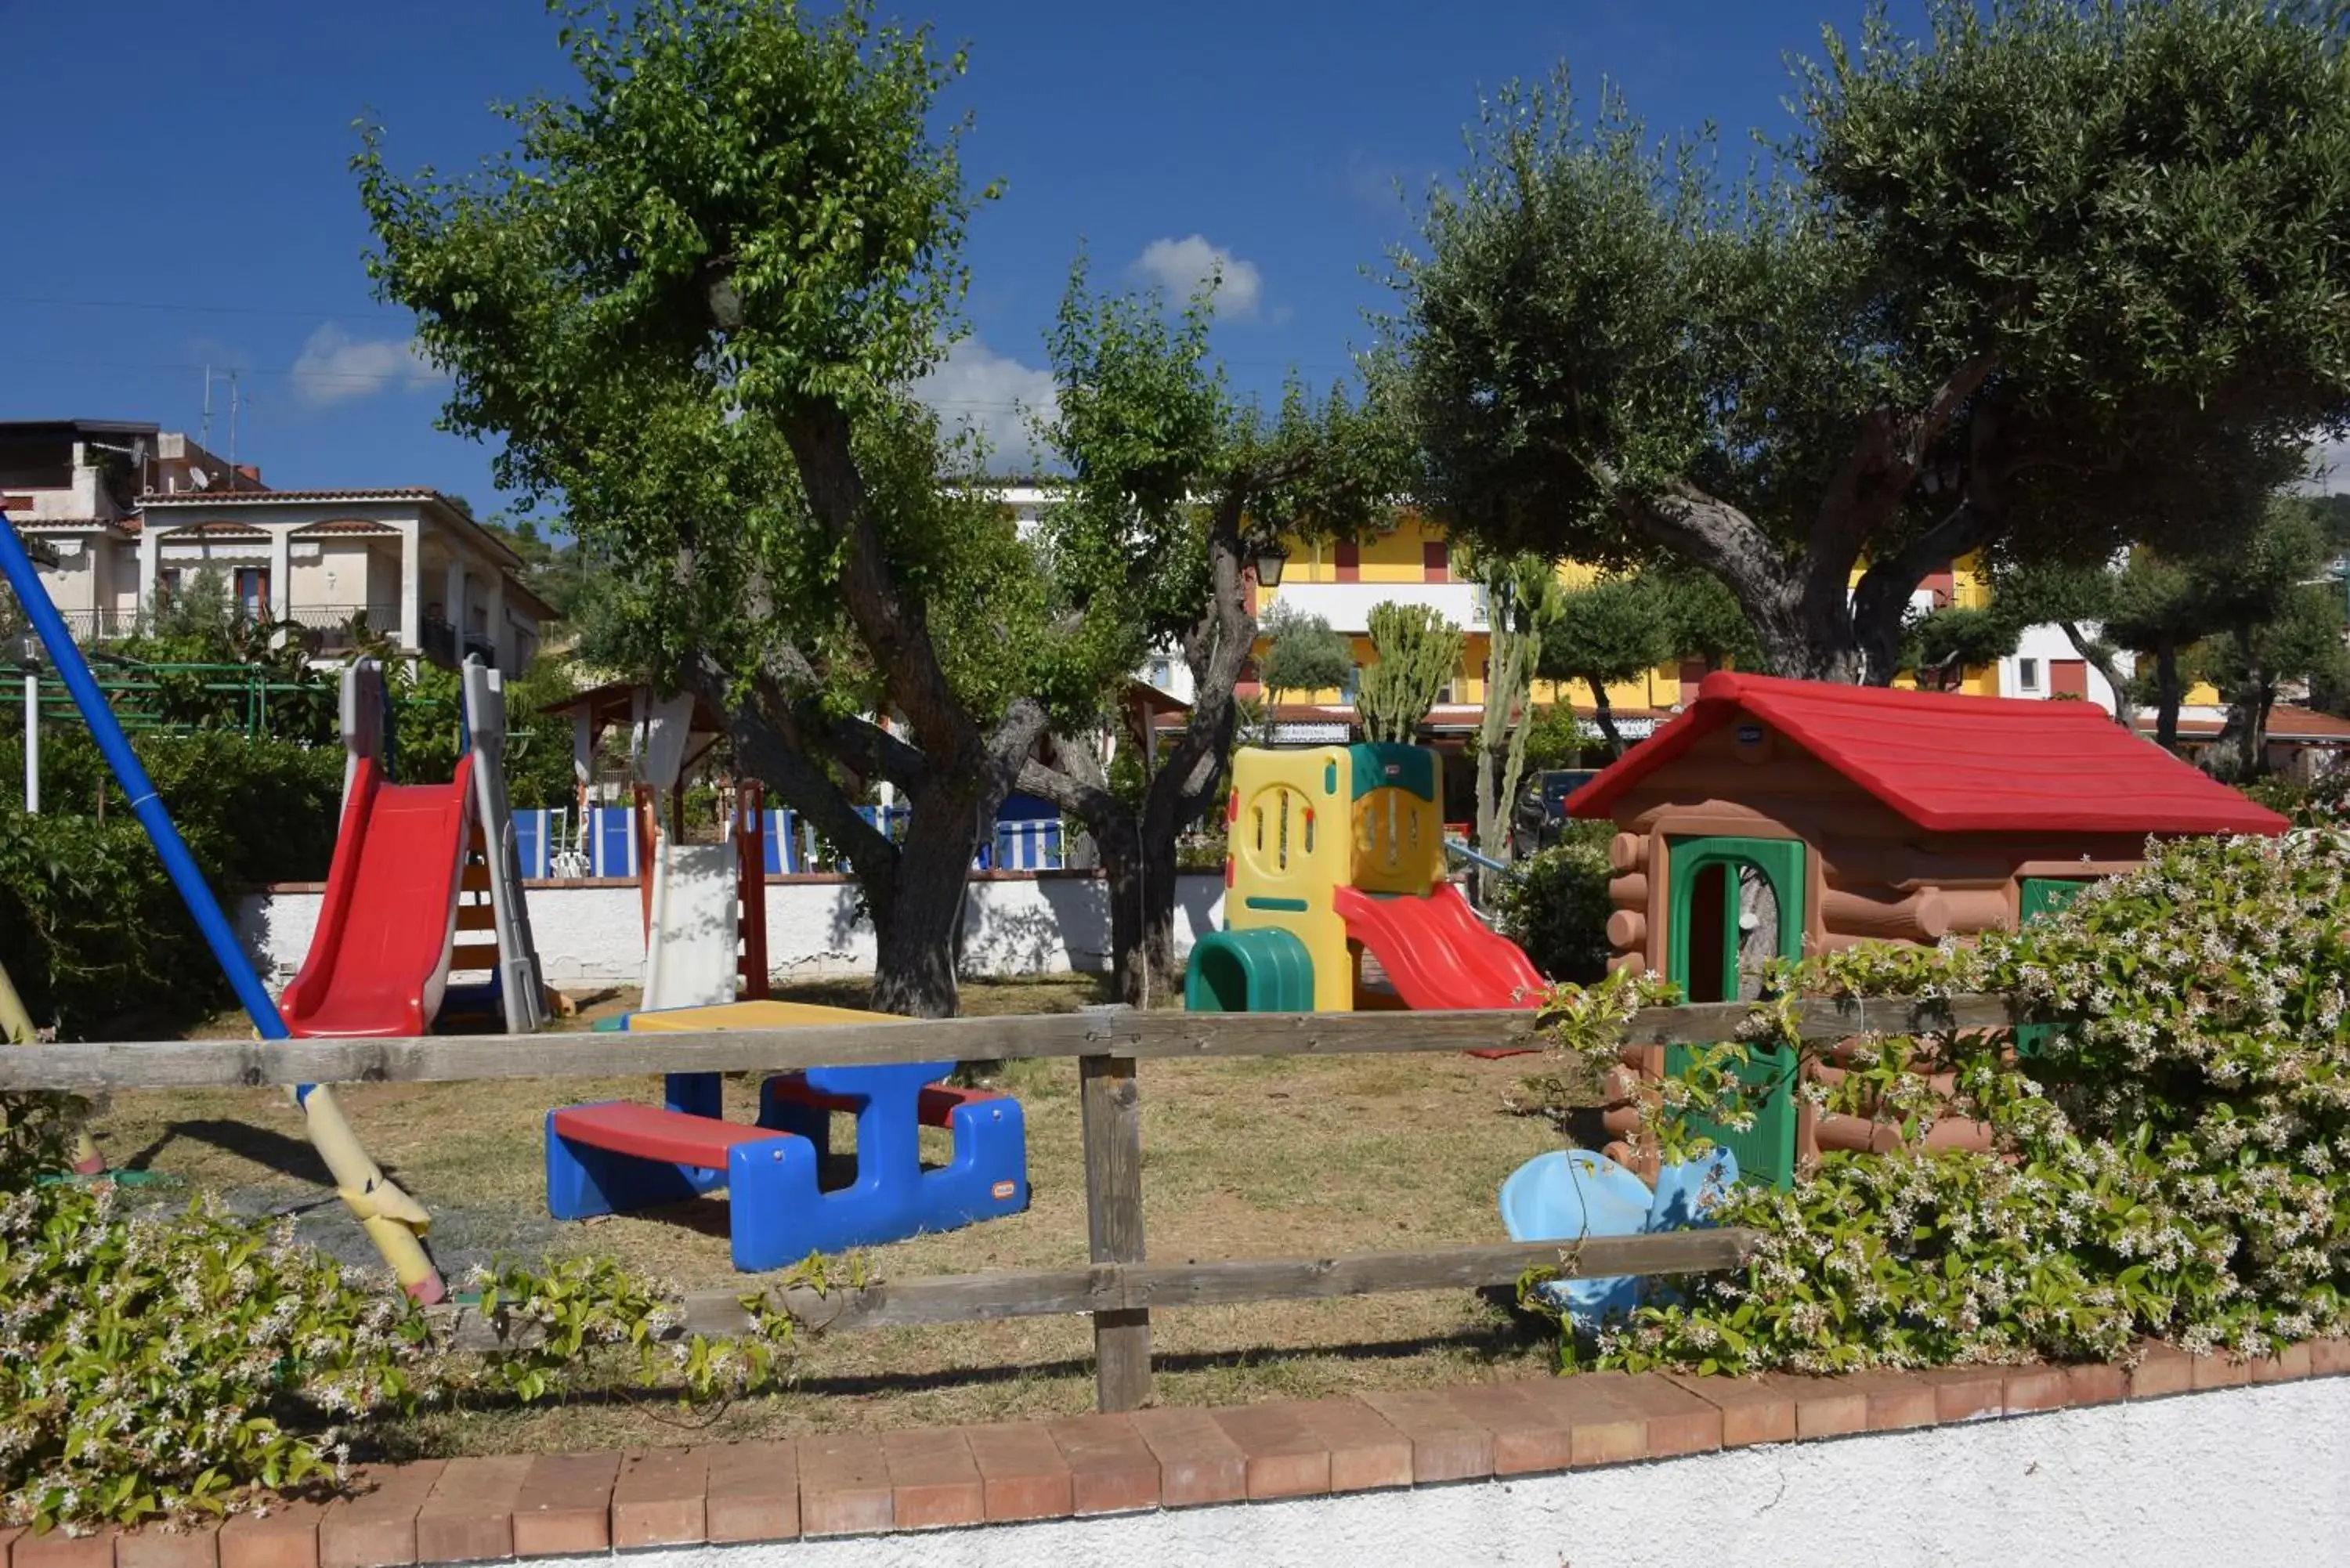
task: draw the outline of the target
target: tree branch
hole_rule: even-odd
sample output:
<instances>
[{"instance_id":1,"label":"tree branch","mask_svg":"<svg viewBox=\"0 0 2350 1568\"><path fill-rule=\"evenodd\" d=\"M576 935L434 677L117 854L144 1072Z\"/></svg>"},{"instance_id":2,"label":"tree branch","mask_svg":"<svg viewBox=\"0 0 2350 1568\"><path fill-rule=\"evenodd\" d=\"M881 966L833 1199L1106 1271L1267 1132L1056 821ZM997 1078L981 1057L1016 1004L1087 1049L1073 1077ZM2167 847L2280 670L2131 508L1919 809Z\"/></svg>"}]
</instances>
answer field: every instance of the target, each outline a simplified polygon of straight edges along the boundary
<instances>
[{"instance_id":1,"label":"tree branch","mask_svg":"<svg viewBox=\"0 0 2350 1568\"><path fill-rule=\"evenodd\" d=\"M2142 734L2135 718L2126 682L2112 655L2112 649L2099 639L2087 638L2075 620L2065 618L2056 622L2077 653L2104 678L2116 696L2116 721L2133 734Z\"/></svg>"},{"instance_id":2,"label":"tree branch","mask_svg":"<svg viewBox=\"0 0 2350 1568\"><path fill-rule=\"evenodd\" d=\"M782 424L813 512L847 547L840 584L844 605L883 679L891 704L907 718L926 750L960 760L975 757L982 746L972 718L951 689L920 603L900 594L872 515L872 496L853 454L851 425L846 412L827 398L799 401Z\"/></svg>"},{"instance_id":3,"label":"tree branch","mask_svg":"<svg viewBox=\"0 0 2350 1568\"><path fill-rule=\"evenodd\" d=\"M737 696L728 674L713 658L704 653L685 673L685 685L724 715L739 760L846 856L870 899L887 893L899 851L885 834L863 817L840 786L817 763L820 748L804 730L787 686L766 668L753 675L748 699Z\"/></svg>"}]
</instances>

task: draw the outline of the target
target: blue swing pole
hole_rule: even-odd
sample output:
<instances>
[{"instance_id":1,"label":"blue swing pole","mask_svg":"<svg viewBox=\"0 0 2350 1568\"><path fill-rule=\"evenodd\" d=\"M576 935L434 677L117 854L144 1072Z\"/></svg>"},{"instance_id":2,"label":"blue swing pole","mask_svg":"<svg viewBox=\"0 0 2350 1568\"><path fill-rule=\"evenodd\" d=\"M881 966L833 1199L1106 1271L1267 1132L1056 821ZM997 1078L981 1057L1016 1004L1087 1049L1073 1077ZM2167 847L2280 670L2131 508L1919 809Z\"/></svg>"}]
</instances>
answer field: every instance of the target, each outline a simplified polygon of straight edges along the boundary
<instances>
[{"instance_id":1,"label":"blue swing pole","mask_svg":"<svg viewBox=\"0 0 2350 1568\"><path fill-rule=\"evenodd\" d=\"M286 1040L290 1033L232 929L49 596L12 521L0 510L0 568L165 867L169 877L259 1034L265 1040ZM344 1199L411 1296L428 1303L442 1299L446 1289L419 1240L430 1222L422 1209L389 1180L356 1140L328 1087L301 1084L293 1090L315 1143Z\"/></svg>"}]
</instances>

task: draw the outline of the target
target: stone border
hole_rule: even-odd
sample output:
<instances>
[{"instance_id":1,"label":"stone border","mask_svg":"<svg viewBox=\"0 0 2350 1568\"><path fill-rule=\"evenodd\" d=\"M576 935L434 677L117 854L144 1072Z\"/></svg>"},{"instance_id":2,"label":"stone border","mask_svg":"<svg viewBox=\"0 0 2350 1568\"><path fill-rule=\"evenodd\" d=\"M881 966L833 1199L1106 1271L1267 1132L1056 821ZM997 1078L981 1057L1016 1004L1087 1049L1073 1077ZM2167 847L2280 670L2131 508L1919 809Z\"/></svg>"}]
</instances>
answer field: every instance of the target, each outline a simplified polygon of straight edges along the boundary
<instances>
[{"instance_id":1,"label":"stone border","mask_svg":"<svg viewBox=\"0 0 2350 1568\"><path fill-rule=\"evenodd\" d=\"M928 1530L1404 1488L1663 1459L1738 1447L1898 1430L2350 1373L2350 1340L2320 1340L2253 1363L2148 1344L2135 1365L1986 1366L1747 1378L1607 1373L1219 1408L1173 1407L1023 1423L869 1433L847 1432L697 1449L435 1460L359 1469L350 1494L325 1504L294 1500L190 1532L109 1530L76 1538L0 1527L0 1568L375 1568Z\"/></svg>"}]
</instances>

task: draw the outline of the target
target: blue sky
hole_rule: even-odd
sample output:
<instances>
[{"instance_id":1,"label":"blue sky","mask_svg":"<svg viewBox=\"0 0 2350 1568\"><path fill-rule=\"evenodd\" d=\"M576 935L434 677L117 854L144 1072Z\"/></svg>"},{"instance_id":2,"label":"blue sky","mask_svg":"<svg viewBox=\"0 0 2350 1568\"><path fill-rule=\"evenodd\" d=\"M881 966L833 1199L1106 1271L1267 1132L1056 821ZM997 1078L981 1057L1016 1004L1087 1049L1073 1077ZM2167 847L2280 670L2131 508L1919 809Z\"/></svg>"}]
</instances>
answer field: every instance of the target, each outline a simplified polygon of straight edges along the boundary
<instances>
[{"instance_id":1,"label":"blue sky","mask_svg":"<svg viewBox=\"0 0 2350 1568\"><path fill-rule=\"evenodd\" d=\"M0 194L9 241L0 258L0 418L120 417L198 430L206 363L214 368L213 448L228 449L227 369L238 370L237 454L278 486L430 484L498 506L484 448L432 430L441 386L408 352L408 318L370 301L360 260L368 237L347 168L357 115L380 118L395 167L467 165L504 140L488 101L568 87L552 22L533 0L421 0L369 7L291 0L120 0L107 7L0 0L0 57L10 67ZM1041 337L1081 242L1102 281L1185 283L1212 252L1228 277L1216 342L1242 389L1274 390L1290 366L1322 382L1342 374L1386 294L1366 273L1409 227L1391 188L1453 170L1481 90L1567 62L1582 85L1615 80L1654 128L1783 129L1788 52L1815 52L1822 23L1856 26L1864 0L1550 0L1445 6L1390 0L1200 0L1178 5L933 0L895 13L972 45L972 72L948 101L975 117L964 161L974 184L1001 176L1007 194L978 213L970 235L972 336L931 389L943 410L1017 440L1016 403L1043 390Z\"/></svg>"}]
</instances>

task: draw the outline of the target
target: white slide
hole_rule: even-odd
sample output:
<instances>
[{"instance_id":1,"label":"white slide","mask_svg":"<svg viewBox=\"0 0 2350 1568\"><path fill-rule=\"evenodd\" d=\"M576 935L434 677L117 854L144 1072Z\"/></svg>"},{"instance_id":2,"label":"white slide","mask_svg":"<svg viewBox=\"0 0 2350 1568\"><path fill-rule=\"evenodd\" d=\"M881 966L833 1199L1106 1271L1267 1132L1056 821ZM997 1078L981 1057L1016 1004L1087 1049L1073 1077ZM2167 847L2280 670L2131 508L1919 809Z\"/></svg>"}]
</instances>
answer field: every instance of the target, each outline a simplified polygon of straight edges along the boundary
<instances>
[{"instance_id":1,"label":"white slide","mask_svg":"<svg viewBox=\"0 0 2350 1568\"><path fill-rule=\"evenodd\" d=\"M730 1003L736 1000L739 937L737 852L734 845L674 845L663 835L656 844L650 925L640 1007L647 1011Z\"/></svg>"}]
</instances>

